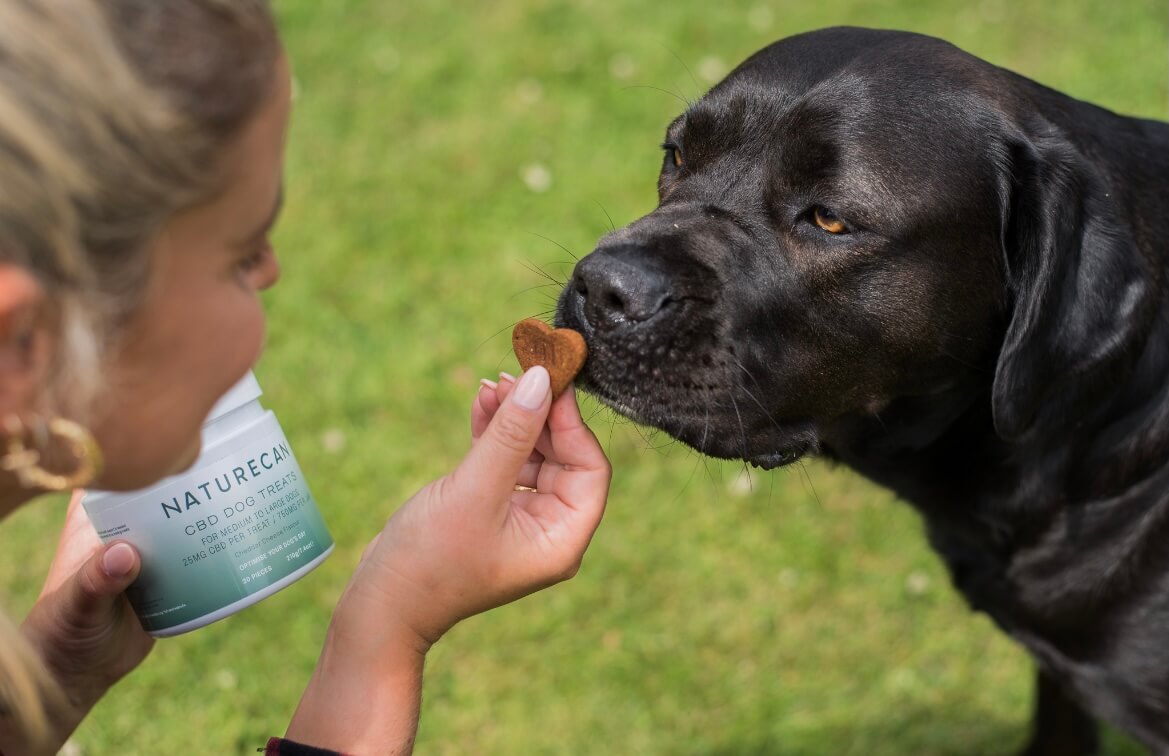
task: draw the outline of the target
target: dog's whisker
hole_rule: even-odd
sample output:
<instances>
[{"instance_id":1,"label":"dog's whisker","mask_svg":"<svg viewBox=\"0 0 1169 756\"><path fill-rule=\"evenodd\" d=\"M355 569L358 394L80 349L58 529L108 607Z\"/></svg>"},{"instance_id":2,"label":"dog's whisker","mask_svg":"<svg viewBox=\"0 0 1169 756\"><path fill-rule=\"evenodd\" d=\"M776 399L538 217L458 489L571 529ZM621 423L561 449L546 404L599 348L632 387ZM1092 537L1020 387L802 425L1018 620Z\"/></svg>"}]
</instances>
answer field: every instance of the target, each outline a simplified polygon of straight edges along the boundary
<instances>
[{"instance_id":1,"label":"dog's whisker","mask_svg":"<svg viewBox=\"0 0 1169 756\"><path fill-rule=\"evenodd\" d=\"M821 511L824 509L822 501L815 488L811 475L807 469L804 460L799 460L797 464L807 485L811 492L814 500Z\"/></svg>"},{"instance_id":2,"label":"dog's whisker","mask_svg":"<svg viewBox=\"0 0 1169 756\"><path fill-rule=\"evenodd\" d=\"M542 278L547 279L550 285L557 285L562 286L567 282L559 279L546 271L533 262L525 260L522 264L526 269Z\"/></svg>"},{"instance_id":3,"label":"dog's whisker","mask_svg":"<svg viewBox=\"0 0 1169 756\"><path fill-rule=\"evenodd\" d=\"M681 56L672 48L666 47L666 49L683 68L689 77L694 88L696 96L700 95L702 88L690 67L685 62ZM693 101L686 97L688 107L693 106Z\"/></svg>"},{"instance_id":4,"label":"dog's whisker","mask_svg":"<svg viewBox=\"0 0 1169 756\"><path fill-rule=\"evenodd\" d=\"M703 457L703 462L704 468L707 474L707 477L712 486L716 487L719 485L719 481L717 481L714 473L711 469L710 459L707 457Z\"/></svg>"},{"instance_id":5,"label":"dog's whisker","mask_svg":"<svg viewBox=\"0 0 1169 756\"><path fill-rule=\"evenodd\" d=\"M710 428L710 406L708 403L705 407L703 426L703 430L698 450L699 456L701 460L708 479L712 485L716 485L713 474L710 469L709 460L705 453L707 439Z\"/></svg>"},{"instance_id":6,"label":"dog's whisker","mask_svg":"<svg viewBox=\"0 0 1169 756\"><path fill-rule=\"evenodd\" d=\"M493 340L497 338L504 333L512 331L522 318L499 329L483 340L476 346L476 351L480 350ZM531 316L536 318L545 319L555 314L555 301L552 308L540 311ZM500 359L497 366L503 363L512 352L509 348ZM515 294L512 299L519 295Z\"/></svg>"},{"instance_id":7,"label":"dog's whisker","mask_svg":"<svg viewBox=\"0 0 1169 756\"><path fill-rule=\"evenodd\" d=\"M707 436L709 429L710 407L708 403L705 407L704 417L703 430L698 448L701 451L705 451Z\"/></svg>"},{"instance_id":8,"label":"dog's whisker","mask_svg":"<svg viewBox=\"0 0 1169 756\"><path fill-rule=\"evenodd\" d=\"M774 502L775 490L775 484L776 476L773 474L768 476L769 480L768 501L768 507L772 506Z\"/></svg>"},{"instance_id":9,"label":"dog's whisker","mask_svg":"<svg viewBox=\"0 0 1169 756\"><path fill-rule=\"evenodd\" d=\"M745 459L742 463L742 470L741 475L745 476L748 484L748 490L750 493L754 493L754 477Z\"/></svg>"},{"instance_id":10,"label":"dog's whisker","mask_svg":"<svg viewBox=\"0 0 1169 756\"><path fill-rule=\"evenodd\" d=\"M668 95L678 100L688 108L692 106L693 102L681 95L663 88L651 85L626 85L622 90L641 89L648 89L660 92Z\"/></svg>"},{"instance_id":11,"label":"dog's whisker","mask_svg":"<svg viewBox=\"0 0 1169 756\"><path fill-rule=\"evenodd\" d=\"M659 444L656 440L658 434L654 433L652 437L650 450L655 451L660 451L664 449L668 449L671 447L676 446L677 442L672 439L667 438L665 442Z\"/></svg>"},{"instance_id":12,"label":"dog's whisker","mask_svg":"<svg viewBox=\"0 0 1169 756\"><path fill-rule=\"evenodd\" d=\"M684 483L679 490L672 503L675 504L682 498L682 496L689 487L701 463L702 459L701 454L695 459L695 463L689 475Z\"/></svg>"},{"instance_id":13,"label":"dog's whisker","mask_svg":"<svg viewBox=\"0 0 1169 756\"><path fill-rule=\"evenodd\" d=\"M579 261L579 256L574 253L564 245L551 238L532 231L528 231L529 234L536 237L544 240L556 246L573 258L574 261Z\"/></svg>"},{"instance_id":14,"label":"dog's whisker","mask_svg":"<svg viewBox=\"0 0 1169 756\"><path fill-rule=\"evenodd\" d=\"M740 386L745 393L758 406L760 410L776 429L782 431L780 424L774 418L758 398L747 387L740 384ZM756 379L737 357L732 357L733 364L741 370L756 386L762 392L762 388Z\"/></svg>"},{"instance_id":15,"label":"dog's whisker","mask_svg":"<svg viewBox=\"0 0 1169 756\"><path fill-rule=\"evenodd\" d=\"M500 329L495 332L478 344L476 350L481 349L488 343L506 332L512 331L520 321L519 319Z\"/></svg>"},{"instance_id":16,"label":"dog's whisker","mask_svg":"<svg viewBox=\"0 0 1169 756\"><path fill-rule=\"evenodd\" d=\"M554 287L562 288L562 284L555 282L534 285L514 292L510 295L509 300L513 300L532 292Z\"/></svg>"},{"instance_id":17,"label":"dog's whisker","mask_svg":"<svg viewBox=\"0 0 1169 756\"><path fill-rule=\"evenodd\" d=\"M608 222L609 231L611 232L616 230L615 224L612 218L607 210L601 202L594 200L594 202L601 210L604 214Z\"/></svg>"},{"instance_id":18,"label":"dog's whisker","mask_svg":"<svg viewBox=\"0 0 1169 756\"><path fill-rule=\"evenodd\" d=\"M742 445L741 446L742 457L745 460L748 455L746 434L738 404L733 395L729 395L728 397L732 403L738 423Z\"/></svg>"}]
</instances>

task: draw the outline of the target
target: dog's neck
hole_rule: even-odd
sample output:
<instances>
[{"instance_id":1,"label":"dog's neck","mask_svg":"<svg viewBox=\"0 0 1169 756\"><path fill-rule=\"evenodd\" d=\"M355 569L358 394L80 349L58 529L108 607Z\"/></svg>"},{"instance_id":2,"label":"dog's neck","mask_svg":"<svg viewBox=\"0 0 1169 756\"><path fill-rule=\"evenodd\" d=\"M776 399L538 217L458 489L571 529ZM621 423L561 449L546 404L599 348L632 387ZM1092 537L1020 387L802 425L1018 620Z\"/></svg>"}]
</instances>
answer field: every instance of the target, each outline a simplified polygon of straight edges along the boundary
<instances>
[{"instance_id":1,"label":"dog's neck","mask_svg":"<svg viewBox=\"0 0 1169 756\"><path fill-rule=\"evenodd\" d=\"M881 414L844 416L822 428L822 454L847 465L898 494L930 516L989 524L997 513L1016 515L1031 510L1038 516L1062 506L1123 495L1169 465L1169 309L1161 310L1145 341L1141 356L1124 374L1115 377L1092 405L1069 408L1060 427L1035 428L1019 441L1005 441L994 432L990 376L972 371L930 396L904 396L893 401Z\"/></svg>"}]
</instances>

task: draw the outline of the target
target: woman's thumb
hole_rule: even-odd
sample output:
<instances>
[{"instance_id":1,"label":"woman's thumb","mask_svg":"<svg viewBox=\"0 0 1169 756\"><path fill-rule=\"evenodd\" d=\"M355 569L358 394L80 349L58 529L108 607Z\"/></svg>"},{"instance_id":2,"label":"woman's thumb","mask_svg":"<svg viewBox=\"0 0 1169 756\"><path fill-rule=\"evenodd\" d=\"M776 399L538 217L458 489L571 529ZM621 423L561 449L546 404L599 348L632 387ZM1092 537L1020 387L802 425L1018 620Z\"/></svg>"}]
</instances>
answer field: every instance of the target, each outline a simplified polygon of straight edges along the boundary
<instances>
[{"instance_id":1,"label":"woman's thumb","mask_svg":"<svg viewBox=\"0 0 1169 756\"><path fill-rule=\"evenodd\" d=\"M520 469L529 460L546 422L551 404L549 373L543 366L535 366L524 372L479 439L453 474L454 489L462 495L490 496L497 497L513 491Z\"/></svg>"},{"instance_id":2,"label":"woman's thumb","mask_svg":"<svg viewBox=\"0 0 1169 756\"><path fill-rule=\"evenodd\" d=\"M104 546L96 551L82 566L73 582L71 609L79 615L83 615L100 610L117 599L137 577L141 566L140 555L129 543L118 541Z\"/></svg>"}]
</instances>

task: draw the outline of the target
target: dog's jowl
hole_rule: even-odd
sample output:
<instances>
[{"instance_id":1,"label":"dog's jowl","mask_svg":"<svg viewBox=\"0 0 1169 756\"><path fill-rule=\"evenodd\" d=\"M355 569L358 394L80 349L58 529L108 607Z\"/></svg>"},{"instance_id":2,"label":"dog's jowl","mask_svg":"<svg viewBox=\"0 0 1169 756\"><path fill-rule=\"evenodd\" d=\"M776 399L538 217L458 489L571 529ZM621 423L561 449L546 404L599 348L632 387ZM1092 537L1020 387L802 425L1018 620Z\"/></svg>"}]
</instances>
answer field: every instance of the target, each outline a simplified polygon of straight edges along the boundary
<instances>
[{"instance_id":1,"label":"dog's jowl","mask_svg":"<svg viewBox=\"0 0 1169 756\"><path fill-rule=\"evenodd\" d=\"M1169 752L1169 211L1169 124L1121 116L1066 96L925 36L860 29L831 29L782 40L751 57L667 127L657 210L608 236L578 265L560 300L556 323L584 333L591 356L578 383L622 414L665 431L704 453L775 468L814 453L839 460L898 493L923 513L928 535L964 596L1028 649L1040 668L1032 753L1092 753L1096 720L1108 720L1159 752Z\"/></svg>"}]
</instances>

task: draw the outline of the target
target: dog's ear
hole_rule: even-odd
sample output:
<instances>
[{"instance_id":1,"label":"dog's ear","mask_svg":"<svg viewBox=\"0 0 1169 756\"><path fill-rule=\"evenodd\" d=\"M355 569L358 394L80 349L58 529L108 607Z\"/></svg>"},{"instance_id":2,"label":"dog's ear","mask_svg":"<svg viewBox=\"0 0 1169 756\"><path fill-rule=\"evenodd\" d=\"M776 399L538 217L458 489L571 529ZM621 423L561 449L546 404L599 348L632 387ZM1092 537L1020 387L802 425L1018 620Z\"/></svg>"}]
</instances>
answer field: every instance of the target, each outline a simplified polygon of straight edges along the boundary
<instances>
[{"instance_id":1,"label":"dog's ear","mask_svg":"<svg viewBox=\"0 0 1169 756\"><path fill-rule=\"evenodd\" d=\"M1077 148L1047 124L1011 139L1003 189L1003 253L1009 300L1009 321L995 372L992 401L995 430L1004 439L1017 440L1032 430L1056 431L1066 423L1072 424L1096 401L1107 382L1135 358L1148 327L1153 297L1150 273L1129 230L1118 221L1117 204Z\"/></svg>"}]
</instances>

